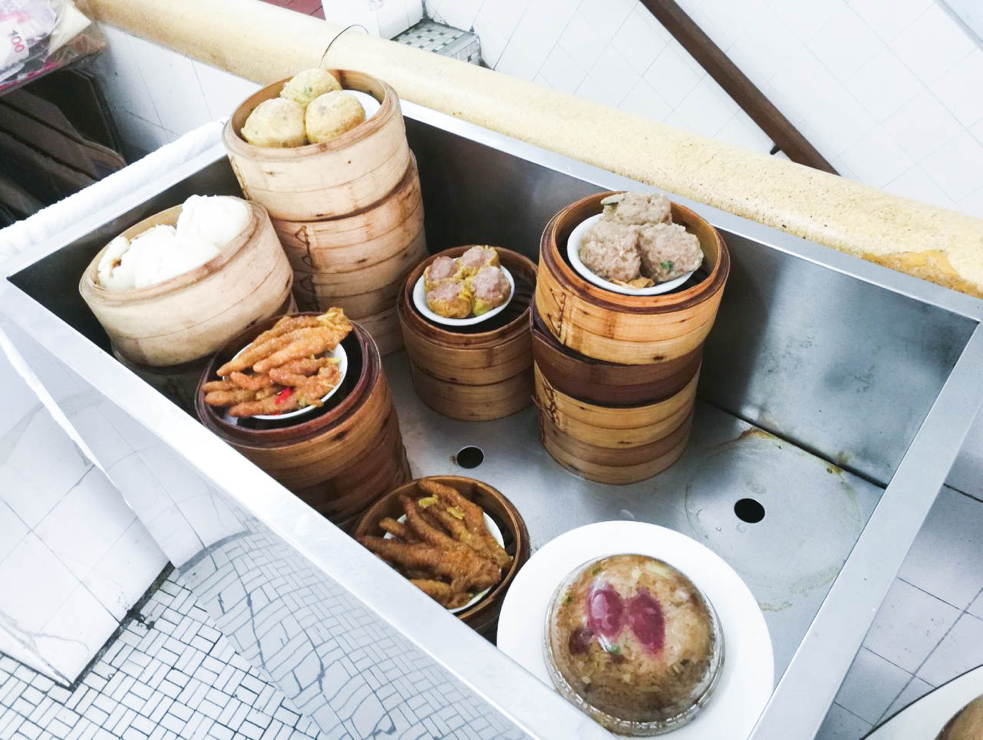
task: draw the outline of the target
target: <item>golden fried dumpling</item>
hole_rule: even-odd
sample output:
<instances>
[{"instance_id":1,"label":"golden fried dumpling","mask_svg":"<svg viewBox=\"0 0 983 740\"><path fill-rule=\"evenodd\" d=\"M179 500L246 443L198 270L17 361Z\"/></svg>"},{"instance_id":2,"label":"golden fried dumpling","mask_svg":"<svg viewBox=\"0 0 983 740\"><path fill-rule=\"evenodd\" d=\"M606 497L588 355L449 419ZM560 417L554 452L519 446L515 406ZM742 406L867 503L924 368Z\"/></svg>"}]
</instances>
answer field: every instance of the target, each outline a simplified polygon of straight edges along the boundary
<instances>
[{"instance_id":1,"label":"golden fried dumpling","mask_svg":"<svg viewBox=\"0 0 983 740\"><path fill-rule=\"evenodd\" d=\"M476 275L481 268L487 266L499 266L500 263L497 251L494 247L486 246L474 246L469 249L457 260L463 275L468 276Z\"/></svg>"},{"instance_id":2,"label":"golden fried dumpling","mask_svg":"<svg viewBox=\"0 0 983 740\"><path fill-rule=\"evenodd\" d=\"M452 258L445 256L438 256L424 271L424 284L426 291L430 291L438 285L457 276L459 269L457 262Z\"/></svg>"},{"instance_id":3,"label":"golden fried dumpling","mask_svg":"<svg viewBox=\"0 0 983 740\"><path fill-rule=\"evenodd\" d=\"M472 298L470 290L463 281L451 280L440 284L426 294L427 307L437 315L448 318L467 318L472 312Z\"/></svg>"},{"instance_id":4,"label":"golden fried dumpling","mask_svg":"<svg viewBox=\"0 0 983 740\"><path fill-rule=\"evenodd\" d=\"M304 121L304 108L295 101L282 98L274 98L261 102L248 116L241 130L242 137L252 145L271 148L286 148L302 146L307 143Z\"/></svg>"},{"instance_id":5,"label":"golden fried dumpling","mask_svg":"<svg viewBox=\"0 0 983 740\"><path fill-rule=\"evenodd\" d=\"M308 139L313 143L327 142L354 128L365 120L365 110L355 96L345 91L334 91L322 95L313 100L307 107L305 121Z\"/></svg>"},{"instance_id":6,"label":"golden fried dumpling","mask_svg":"<svg viewBox=\"0 0 983 740\"><path fill-rule=\"evenodd\" d=\"M486 266L479 269L478 273L466 281L473 294L473 315L479 316L501 305L507 301L511 293L511 287L501 268L496 266Z\"/></svg>"},{"instance_id":7,"label":"golden fried dumpling","mask_svg":"<svg viewBox=\"0 0 983 740\"><path fill-rule=\"evenodd\" d=\"M294 101L306 108L314 99L326 93L343 89L337 79L329 71L319 68L315 68L300 71L284 85L280 93L280 97Z\"/></svg>"}]
</instances>

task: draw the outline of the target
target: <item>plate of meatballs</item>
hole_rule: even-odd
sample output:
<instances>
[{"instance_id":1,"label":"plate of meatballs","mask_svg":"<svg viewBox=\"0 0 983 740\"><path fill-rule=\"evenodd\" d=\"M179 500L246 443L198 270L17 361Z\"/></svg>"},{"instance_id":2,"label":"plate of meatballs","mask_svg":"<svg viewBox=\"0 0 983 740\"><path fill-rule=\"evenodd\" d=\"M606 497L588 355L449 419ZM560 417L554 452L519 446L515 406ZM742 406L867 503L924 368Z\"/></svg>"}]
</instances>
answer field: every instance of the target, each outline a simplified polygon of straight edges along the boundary
<instances>
[{"instance_id":1,"label":"plate of meatballs","mask_svg":"<svg viewBox=\"0 0 983 740\"><path fill-rule=\"evenodd\" d=\"M482 322L500 313L507 306L515 291L514 279L507 269L501 265L497 251L493 246L473 246L456 259L439 255L425 270L414 286L413 293L414 304L424 317L433 322L450 326L468 326Z\"/></svg>"},{"instance_id":2,"label":"plate of meatballs","mask_svg":"<svg viewBox=\"0 0 983 740\"><path fill-rule=\"evenodd\" d=\"M584 220L571 232L567 245L567 255L573 268L588 281L604 289L627 295L655 295L668 292L684 284L702 264L703 253L697 236L687 231L683 225L672 223L670 202L664 195L625 192L614 194L602 200L603 212Z\"/></svg>"}]
</instances>

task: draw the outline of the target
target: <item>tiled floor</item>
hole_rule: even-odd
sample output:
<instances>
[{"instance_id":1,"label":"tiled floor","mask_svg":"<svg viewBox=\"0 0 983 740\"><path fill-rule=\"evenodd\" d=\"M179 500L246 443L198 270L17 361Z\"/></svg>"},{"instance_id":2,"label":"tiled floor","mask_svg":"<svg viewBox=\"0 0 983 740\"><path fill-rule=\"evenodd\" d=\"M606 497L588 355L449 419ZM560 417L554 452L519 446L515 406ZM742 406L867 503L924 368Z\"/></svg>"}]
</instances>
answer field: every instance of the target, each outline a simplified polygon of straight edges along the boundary
<instances>
[{"instance_id":1,"label":"tiled floor","mask_svg":"<svg viewBox=\"0 0 983 740\"><path fill-rule=\"evenodd\" d=\"M817 736L817 740L858 740L874 727L926 693L970 669L983 664L983 502L947 486L939 496L881 608Z\"/></svg>"},{"instance_id":2,"label":"tiled floor","mask_svg":"<svg viewBox=\"0 0 983 740\"><path fill-rule=\"evenodd\" d=\"M173 573L141 609L139 619L131 621L71 691L0 654L0 740L156 740L308 740L319 736L316 727L288 706L288 700L239 655L212 625L205 612Z\"/></svg>"}]
</instances>

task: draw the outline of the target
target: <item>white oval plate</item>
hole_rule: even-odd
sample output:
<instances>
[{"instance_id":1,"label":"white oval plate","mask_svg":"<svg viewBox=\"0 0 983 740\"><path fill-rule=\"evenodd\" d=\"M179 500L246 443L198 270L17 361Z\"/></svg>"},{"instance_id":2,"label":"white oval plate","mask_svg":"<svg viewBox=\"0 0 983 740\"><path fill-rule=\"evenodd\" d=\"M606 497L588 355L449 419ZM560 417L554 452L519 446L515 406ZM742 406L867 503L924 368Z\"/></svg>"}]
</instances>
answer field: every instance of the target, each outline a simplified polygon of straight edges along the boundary
<instances>
[{"instance_id":1,"label":"white oval plate","mask_svg":"<svg viewBox=\"0 0 983 740\"><path fill-rule=\"evenodd\" d=\"M495 521L484 511L484 523L489 532L498 543L498 544L504 548L504 539L500 529ZM467 603L463 606L448 610L452 615L466 610L478 603L482 599L491 591L491 587L478 593ZM393 539L393 535L388 532L384 534L384 539ZM405 523L406 519L405 514L397 519L398 522Z\"/></svg>"},{"instance_id":2,"label":"white oval plate","mask_svg":"<svg viewBox=\"0 0 983 740\"><path fill-rule=\"evenodd\" d=\"M356 90L346 88L345 92L351 93L359 102L362 106L365 112L365 117L366 121L369 119L380 109L381 105L372 95Z\"/></svg>"},{"instance_id":3,"label":"white oval plate","mask_svg":"<svg viewBox=\"0 0 983 740\"><path fill-rule=\"evenodd\" d=\"M722 558L700 543L676 531L643 522L611 521L583 526L560 535L538 550L517 574L504 600L499 619L497 646L548 686L553 687L546 665L543 648L546 617L552 596L561 580L577 567L594 558L623 553L636 553L661 559L683 572L705 594L716 610L724 637L724 658L719 681L707 704L692 722L672 732L673 740L704 740L708 738L747 738L774 690L774 663L772 643L763 615L753 595L741 578Z\"/></svg>"},{"instance_id":4,"label":"white oval plate","mask_svg":"<svg viewBox=\"0 0 983 740\"><path fill-rule=\"evenodd\" d=\"M506 308L514 296L515 292L515 284L512 275L503 265L501 268L510 286L510 294L507 300L501 305L481 315L462 319L449 318L440 316L430 310L426 302L426 293L423 274L414 285L412 296L415 307L429 320L436 323L451 326L468 326L482 322L498 314Z\"/></svg>"},{"instance_id":5,"label":"white oval plate","mask_svg":"<svg viewBox=\"0 0 983 740\"><path fill-rule=\"evenodd\" d=\"M613 292L628 295L655 295L668 292L682 285L696 272L692 271L672 280L657 284L648 288L639 289L622 286L599 277L585 266L580 258L580 251L583 239L590 226L600 219L603 214L598 214L588 218L575 227L568 238L567 247L567 255L574 269L584 278L597 286Z\"/></svg>"},{"instance_id":6,"label":"white oval plate","mask_svg":"<svg viewBox=\"0 0 983 740\"><path fill-rule=\"evenodd\" d=\"M340 342L331 353L322 354L321 357L332 357L340 359L338 365L340 376L335 386L325 395L321 399L322 403L335 394L342 384L347 373L348 365L347 353ZM319 407L313 406L308 406L281 414L255 415L247 418L262 420L278 421L295 417L308 413ZM225 420L234 423L234 417L229 417L227 408L224 416ZM243 347L233 358L238 357L247 347Z\"/></svg>"}]
</instances>

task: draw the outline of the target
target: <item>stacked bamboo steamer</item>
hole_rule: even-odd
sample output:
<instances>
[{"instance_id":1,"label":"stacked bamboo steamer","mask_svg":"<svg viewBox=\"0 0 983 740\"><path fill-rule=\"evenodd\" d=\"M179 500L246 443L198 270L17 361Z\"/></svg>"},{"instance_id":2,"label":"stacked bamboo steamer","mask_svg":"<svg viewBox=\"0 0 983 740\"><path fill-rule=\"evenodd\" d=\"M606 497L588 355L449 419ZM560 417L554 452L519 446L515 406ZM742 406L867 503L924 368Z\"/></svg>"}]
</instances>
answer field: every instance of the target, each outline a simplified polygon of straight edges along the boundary
<instances>
[{"instance_id":1,"label":"stacked bamboo steamer","mask_svg":"<svg viewBox=\"0 0 983 740\"><path fill-rule=\"evenodd\" d=\"M591 480L618 485L640 481L666 469L683 454L689 437L704 341L713 325L730 268L730 257L722 237L711 225L688 208L672 203L672 219L697 236L705 257L702 266L679 291L653 296L623 295L597 287L575 272L565 257L568 237L577 224L602 211L601 201L612 193L601 193L579 200L556 215L543 233L531 329L536 370L535 398L539 413L540 438L548 452L564 467Z\"/></svg>"},{"instance_id":2,"label":"stacked bamboo steamer","mask_svg":"<svg viewBox=\"0 0 983 740\"><path fill-rule=\"evenodd\" d=\"M159 283L141 288L114 290L104 288L98 281L98 265L108 245L93 258L80 280L79 292L109 336L114 355L125 365L184 409L192 411L198 378L210 355L222 347L229 339L260 320L296 309L291 293L293 274L264 207L249 202L250 216L245 227L217 256L196 268ZM178 205L149 217L122 232L121 236L131 239L153 227L163 225L175 226L183 206Z\"/></svg>"},{"instance_id":3,"label":"stacked bamboo steamer","mask_svg":"<svg viewBox=\"0 0 983 740\"><path fill-rule=\"evenodd\" d=\"M331 141L284 149L256 147L248 143L239 135L246 118L258 104L278 95L287 80L278 81L249 97L239 106L225 127L223 136L232 166L246 197L266 206L294 272L294 293L301 310L323 310L339 306L373 336L383 356L403 346L395 308L397 295L408 273L426 254L422 199L416 164L408 146L397 94L388 84L360 72L332 70L343 88L372 95L381 105L368 120Z\"/></svg>"},{"instance_id":4,"label":"stacked bamboo steamer","mask_svg":"<svg viewBox=\"0 0 983 740\"><path fill-rule=\"evenodd\" d=\"M234 420L224 417L223 411L204 404L204 392L197 392L196 412L204 425L308 504L343 528L349 528L364 510L385 494L412 478L391 393L375 342L358 323L342 343L348 358L348 370L340 388L322 407L294 419L280 421ZM214 379L218 368L276 321L272 319L261 323L229 342L211 361L200 378L200 384Z\"/></svg>"},{"instance_id":5,"label":"stacked bamboo steamer","mask_svg":"<svg viewBox=\"0 0 983 740\"><path fill-rule=\"evenodd\" d=\"M531 404L533 383L530 320L532 299L536 283L536 267L529 259L513 251L496 247L500 261L513 277L515 290L508 304L502 312L486 321L467 327L448 327L432 323L416 310L412 297L415 284L429 265L439 256L458 258L468 250L468 245L447 250L422 262L410 273L400 294L397 310L415 390L419 398L432 409L448 417L471 421L486 421L508 416Z\"/></svg>"}]
</instances>

